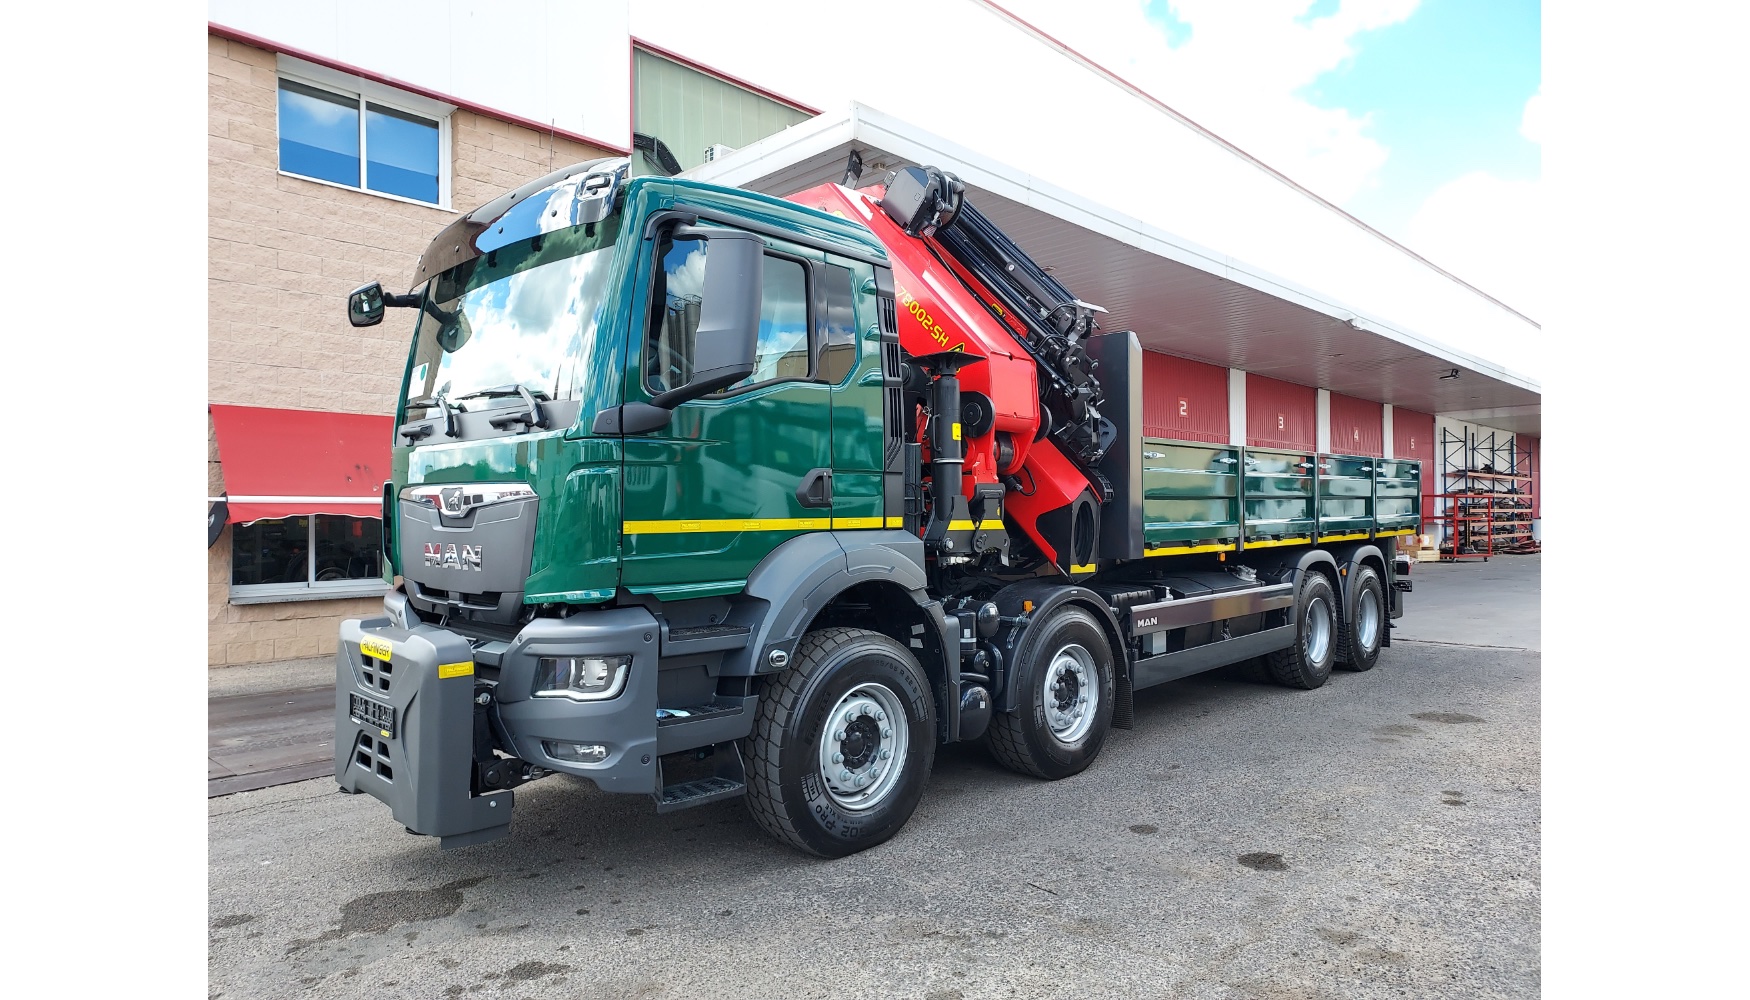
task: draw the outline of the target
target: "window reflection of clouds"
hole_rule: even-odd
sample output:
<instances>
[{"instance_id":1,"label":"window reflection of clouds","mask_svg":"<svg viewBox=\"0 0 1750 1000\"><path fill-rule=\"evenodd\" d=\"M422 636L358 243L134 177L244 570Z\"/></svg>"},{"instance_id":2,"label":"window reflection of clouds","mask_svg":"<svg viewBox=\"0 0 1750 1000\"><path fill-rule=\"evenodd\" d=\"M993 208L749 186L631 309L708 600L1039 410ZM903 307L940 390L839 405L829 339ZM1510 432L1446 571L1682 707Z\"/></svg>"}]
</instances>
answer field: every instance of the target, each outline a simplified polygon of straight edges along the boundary
<instances>
[{"instance_id":1,"label":"window reflection of clouds","mask_svg":"<svg viewBox=\"0 0 1750 1000\"><path fill-rule=\"evenodd\" d=\"M555 398L569 398L573 386L561 377L575 377L574 362L596 330L612 256L611 247L529 269L471 290L441 307L465 316L473 334L455 353L442 353L436 342L439 322L428 317L421 328L419 362L435 361L425 380L425 395L448 383L446 395L453 399L484 389L516 384L545 391Z\"/></svg>"},{"instance_id":2,"label":"window reflection of clouds","mask_svg":"<svg viewBox=\"0 0 1750 1000\"><path fill-rule=\"evenodd\" d=\"M760 328L756 368L750 378L739 384L753 384L781 377L806 376L807 328L806 285L802 266L793 261L768 256L764 262ZM802 365L802 371L780 370L780 365L788 356L799 352L803 357L791 360Z\"/></svg>"}]
</instances>

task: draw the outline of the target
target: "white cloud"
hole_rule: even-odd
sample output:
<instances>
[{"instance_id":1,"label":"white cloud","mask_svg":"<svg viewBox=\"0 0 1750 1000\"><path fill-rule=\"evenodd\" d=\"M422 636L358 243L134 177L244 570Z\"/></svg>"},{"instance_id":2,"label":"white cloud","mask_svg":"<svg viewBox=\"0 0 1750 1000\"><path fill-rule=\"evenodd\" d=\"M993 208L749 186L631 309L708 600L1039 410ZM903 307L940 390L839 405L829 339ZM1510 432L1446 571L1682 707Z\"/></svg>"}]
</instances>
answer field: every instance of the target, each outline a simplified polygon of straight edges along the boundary
<instances>
[{"instance_id":1,"label":"white cloud","mask_svg":"<svg viewBox=\"0 0 1750 1000\"><path fill-rule=\"evenodd\" d=\"M1506 180L1482 171L1459 177L1436 190L1413 215L1407 227L1406 244L1430 260L1536 320L1542 312L1543 202L1540 180ZM1520 132L1532 142L1541 142L1541 90L1526 102Z\"/></svg>"},{"instance_id":2,"label":"white cloud","mask_svg":"<svg viewBox=\"0 0 1750 1000\"><path fill-rule=\"evenodd\" d=\"M1543 126L1542 95L1541 88L1530 98L1525 106L1519 131L1522 136L1532 142L1541 145L1543 140Z\"/></svg>"},{"instance_id":3,"label":"white cloud","mask_svg":"<svg viewBox=\"0 0 1750 1000\"><path fill-rule=\"evenodd\" d=\"M1403 21L1414 12L1420 0L1345 0L1335 13L1302 23L1314 0L1171 0L1172 15L1190 27L1189 38L1169 51L1161 26L1148 20L1142 0L1089 0L1071 5L1054 0L1006 0L1003 6L1326 199L1341 204L1372 183L1390 152L1367 134L1368 118L1342 109L1319 108L1296 93L1353 57L1360 33Z\"/></svg>"}]
</instances>

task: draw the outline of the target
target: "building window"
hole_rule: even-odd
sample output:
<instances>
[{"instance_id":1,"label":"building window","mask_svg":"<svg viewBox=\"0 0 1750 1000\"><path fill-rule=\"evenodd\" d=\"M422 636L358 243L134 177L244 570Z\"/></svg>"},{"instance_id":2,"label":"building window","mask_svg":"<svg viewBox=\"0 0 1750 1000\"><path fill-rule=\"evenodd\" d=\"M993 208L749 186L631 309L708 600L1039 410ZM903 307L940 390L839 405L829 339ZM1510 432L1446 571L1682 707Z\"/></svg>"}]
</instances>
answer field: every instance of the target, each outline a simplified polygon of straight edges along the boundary
<instances>
[{"instance_id":1,"label":"building window","mask_svg":"<svg viewBox=\"0 0 1750 1000\"><path fill-rule=\"evenodd\" d=\"M278 100L279 169L284 173L442 207L447 204L447 110L429 101L352 78L353 87L335 86L335 82L280 76Z\"/></svg>"},{"instance_id":2,"label":"building window","mask_svg":"<svg viewBox=\"0 0 1750 1000\"><path fill-rule=\"evenodd\" d=\"M234 601L289 599L314 599L381 594L384 590L381 559L381 523L378 519L325 514L300 517L260 520L232 527L232 563L231 596Z\"/></svg>"}]
</instances>

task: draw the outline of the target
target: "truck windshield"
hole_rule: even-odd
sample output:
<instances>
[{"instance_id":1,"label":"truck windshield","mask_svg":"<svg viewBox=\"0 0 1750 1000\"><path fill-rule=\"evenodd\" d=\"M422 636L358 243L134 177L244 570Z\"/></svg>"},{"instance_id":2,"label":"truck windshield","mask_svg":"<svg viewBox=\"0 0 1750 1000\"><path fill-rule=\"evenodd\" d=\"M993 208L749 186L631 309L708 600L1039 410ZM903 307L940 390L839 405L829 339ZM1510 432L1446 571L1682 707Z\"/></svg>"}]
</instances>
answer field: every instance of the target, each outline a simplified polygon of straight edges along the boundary
<instances>
[{"instance_id":1,"label":"truck windshield","mask_svg":"<svg viewBox=\"0 0 1750 1000\"><path fill-rule=\"evenodd\" d=\"M617 213L601 222L549 233L502 247L440 274L428 283L423 298L407 386L405 419L415 419L442 400L463 411L501 405L501 398L476 394L501 387L521 385L542 399L572 398L583 364L591 357L607 291L614 244L622 218Z\"/></svg>"}]
</instances>

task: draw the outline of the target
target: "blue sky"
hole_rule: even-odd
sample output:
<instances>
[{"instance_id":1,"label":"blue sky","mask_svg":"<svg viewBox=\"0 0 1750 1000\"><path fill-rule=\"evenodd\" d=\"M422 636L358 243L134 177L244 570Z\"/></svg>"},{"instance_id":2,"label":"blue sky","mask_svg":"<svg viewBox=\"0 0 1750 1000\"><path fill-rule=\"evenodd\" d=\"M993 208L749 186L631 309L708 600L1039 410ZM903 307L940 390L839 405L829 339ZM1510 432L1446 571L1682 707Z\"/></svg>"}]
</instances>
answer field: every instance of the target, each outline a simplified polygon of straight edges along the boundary
<instances>
[{"instance_id":1,"label":"blue sky","mask_svg":"<svg viewBox=\"0 0 1750 1000\"><path fill-rule=\"evenodd\" d=\"M1526 102L1541 88L1540 5L1536 0L1424 0L1405 21L1359 34L1352 63L1323 75L1301 92L1316 107L1343 109L1369 117L1368 133L1391 151L1372 185L1343 206L1368 222L1400 237L1415 210L1443 185L1475 170L1510 180L1536 180L1540 174L1541 150L1519 131ZM1314 7L1335 8L1335 0Z\"/></svg>"},{"instance_id":2,"label":"blue sky","mask_svg":"<svg viewBox=\"0 0 1750 1000\"><path fill-rule=\"evenodd\" d=\"M1538 0L1076 0L1000 0L1006 6L1183 114L1415 251L1533 317L1540 304L1541 177L1541 12Z\"/></svg>"}]
</instances>

